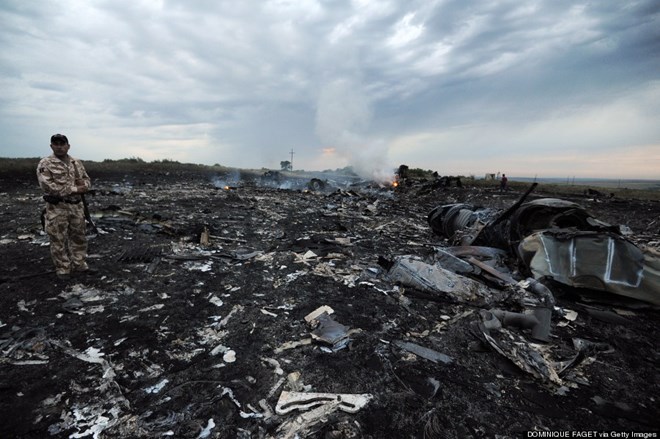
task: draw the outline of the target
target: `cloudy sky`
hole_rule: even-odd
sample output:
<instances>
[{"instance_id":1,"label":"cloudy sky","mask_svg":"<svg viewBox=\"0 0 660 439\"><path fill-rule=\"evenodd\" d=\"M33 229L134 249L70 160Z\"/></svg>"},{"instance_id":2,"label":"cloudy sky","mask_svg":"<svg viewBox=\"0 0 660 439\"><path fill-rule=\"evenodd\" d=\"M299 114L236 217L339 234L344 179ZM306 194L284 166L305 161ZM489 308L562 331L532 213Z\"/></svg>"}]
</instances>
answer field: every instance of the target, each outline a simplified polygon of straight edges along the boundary
<instances>
[{"instance_id":1,"label":"cloudy sky","mask_svg":"<svg viewBox=\"0 0 660 439\"><path fill-rule=\"evenodd\" d=\"M88 160L139 157L147 161L164 159L247 168L279 168L294 150L293 168L312 170L333 169L351 165L374 177L402 164L438 171L442 175L482 175L487 172L503 172L513 176L637 178L660 178L660 2L656 0L502 0L57 0L1 0L0 5L0 64L2 88L0 103L0 157L36 157L49 154L49 135L59 132L69 135L72 155Z\"/></svg>"}]
</instances>

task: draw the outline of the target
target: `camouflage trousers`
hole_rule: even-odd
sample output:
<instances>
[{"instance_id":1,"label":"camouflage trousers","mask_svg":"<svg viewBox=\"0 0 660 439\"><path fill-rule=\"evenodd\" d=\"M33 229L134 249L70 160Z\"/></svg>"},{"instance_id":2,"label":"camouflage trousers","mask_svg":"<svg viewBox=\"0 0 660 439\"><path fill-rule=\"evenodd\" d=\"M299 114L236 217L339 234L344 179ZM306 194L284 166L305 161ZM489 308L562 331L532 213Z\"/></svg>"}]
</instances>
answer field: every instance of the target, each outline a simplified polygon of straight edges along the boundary
<instances>
[{"instance_id":1,"label":"camouflage trousers","mask_svg":"<svg viewBox=\"0 0 660 439\"><path fill-rule=\"evenodd\" d=\"M57 274L67 274L72 271L88 269L85 261L87 254L87 247L86 228L83 205L60 203L56 205L48 204L45 216L45 229L50 239L50 252Z\"/></svg>"}]
</instances>

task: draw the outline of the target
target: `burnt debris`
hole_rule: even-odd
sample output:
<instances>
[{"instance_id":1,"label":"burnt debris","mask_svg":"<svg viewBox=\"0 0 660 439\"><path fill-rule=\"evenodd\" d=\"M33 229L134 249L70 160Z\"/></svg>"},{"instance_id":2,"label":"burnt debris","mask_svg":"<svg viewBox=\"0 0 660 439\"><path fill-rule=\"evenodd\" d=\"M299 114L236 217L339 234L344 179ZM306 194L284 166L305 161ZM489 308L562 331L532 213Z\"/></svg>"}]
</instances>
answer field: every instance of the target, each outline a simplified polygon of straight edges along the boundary
<instances>
[{"instance_id":1,"label":"burnt debris","mask_svg":"<svg viewBox=\"0 0 660 439\"><path fill-rule=\"evenodd\" d=\"M184 173L159 174L144 182L123 175L97 182L97 194L89 199L89 211L100 232L90 237L90 263L97 272L60 281L49 270L48 242L39 225L40 194L37 187L18 185L0 192L0 248L4 261L0 271L0 437L238 437L242 438L327 437L517 437L528 431L651 431L659 427L650 413L657 404L657 283L659 203L632 200L538 195L540 188L520 193L475 187L465 180L407 178L405 185L371 181L327 173L311 175L269 171L194 177Z\"/></svg>"}]
</instances>

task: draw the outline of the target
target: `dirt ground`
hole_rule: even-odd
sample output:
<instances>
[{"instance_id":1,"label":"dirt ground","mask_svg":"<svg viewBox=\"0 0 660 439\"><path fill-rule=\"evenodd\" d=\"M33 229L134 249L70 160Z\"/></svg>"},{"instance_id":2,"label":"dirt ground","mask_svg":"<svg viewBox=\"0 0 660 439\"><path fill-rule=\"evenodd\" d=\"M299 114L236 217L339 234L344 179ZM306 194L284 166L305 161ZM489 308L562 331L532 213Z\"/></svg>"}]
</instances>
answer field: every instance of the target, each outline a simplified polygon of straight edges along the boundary
<instances>
[{"instance_id":1,"label":"dirt ground","mask_svg":"<svg viewBox=\"0 0 660 439\"><path fill-rule=\"evenodd\" d=\"M488 346L475 328L480 309L394 285L384 276L378 260L403 255L427 256L450 243L431 233L426 216L435 205L463 202L498 208L508 208L522 193L465 187L436 188L414 183L398 189L365 183L349 186L332 183L307 190L306 182L171 173L156 175L92 175L96 195L89 196L90 208L100 232L89 238L89 264L98 271L63 281L55 278L39 215L43 203L36 181L3 176L0 182L0 422L0 438L157 438L245 438L292 437L329 438L437 438L526 437L526 431L659 432L658 310L604 300L590 301L569 291L553 290L558 307L578 312L573 322L555 314L548 350L559 361L573 356L573 338L584 339L603 347L580 363L579 377L561 387L528 374ZM635 243L660 247L660 206L659 202L579 197L575 200L604 222L629 226ZM365 405L341 404L317 416L309 407L278 415L275 408L283 391L363 395ZM312 330L303 317L323 305L330 306L349 343L335 350L311 338ZM409 342L451 357L451 362L433 361L403 348L401 342Z\"/></svg>"}]
</instances>

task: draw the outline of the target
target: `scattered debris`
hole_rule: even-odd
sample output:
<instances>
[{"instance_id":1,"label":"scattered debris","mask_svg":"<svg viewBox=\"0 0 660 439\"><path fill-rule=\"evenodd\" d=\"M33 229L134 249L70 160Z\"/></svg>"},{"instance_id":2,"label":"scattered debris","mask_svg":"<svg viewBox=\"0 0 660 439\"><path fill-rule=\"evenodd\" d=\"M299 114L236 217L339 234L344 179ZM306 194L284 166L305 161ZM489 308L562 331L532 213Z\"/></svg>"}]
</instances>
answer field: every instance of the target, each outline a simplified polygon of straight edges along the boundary
<instances>
[{"instance_id":1,"label":"scattered debris","mask_svg":"<svg viewBox=\"0 0 660 439\"><path fill-rule=\"evenodd\" d=\"M336 403L336 408L349 413L356 413L366 405L373 397L371 394L335 394L331 393L297 392L282 391L275 409L278 415L285 415L295 410L302 411L306 411L321 406Z\"/></svg>"},{"instance_id":2,"label":"scattered debris","mask_svg":"<svg viewBox=\"0 0 660 439\"><path fill-rule=\"evenodd\" d=\"M305 317L305 319L313 330L311 334L312 339L322 343L321 349L326 351L333 352L346 348L350 342L350 328L335 321L330 315L335 311L327 306L322 306Z\"/></svg>"},{"instance_id":3,"label":"scattered debris","mask_svg":"<svg viewBox=\"0 0 660 439\"><path fill-rule=\"evenodd\" d=\"M289 172L203 176L167 169L98 182L99 192L89 199L91 214L101 230L89 240L89 263L98 273L75 273L67 283L48 273L48 243L33 209L41 198L33 181L22 186L9 181L11 194L0 192L0 244L3 254L0 281L0 399L1 437L335 437L517 437L523 432L564 430L641 431L655 428L657 422L646 415L657 402L653 378L657 361L657 287L660 203L588 194L561 199L473 186L471 178L417 178L407 169L399 186L393 172L388 181L373 182L328 172L311 176Z\"/></svg>"},{"instance_id":4,"label":"scattered debris","mask_svg":"<svg viewBox=\"0 0 660 439\"><path fill-rule=\"evenodd\" d=\"M401 341L395 341L394 344L400 348L407 351L414 353L416 355L436 363L450 364L454 361L452 358L444 354L438 352L431 349L425 348L421 346L414 343L407 342Z\"/></svg>"},{"instance_id":5,"label":"scattered debris","mask_svg":"<svg viewBox=\"0 0 660 439\"><path fill-rule=\"evenodd\" d=\"M334 412L338 410L344 411L350 413L356 413L361 409L372 399L372 395L368 394L360 394L356 395L348 394L310 393L289 392L283 391L276 407L276 413L283 415L295 410L305 411L304 413L291 420L283 422L277 429L281 438L305 437L308 430L318 423L325 419Z\"/></svg>"}]
</instances>

